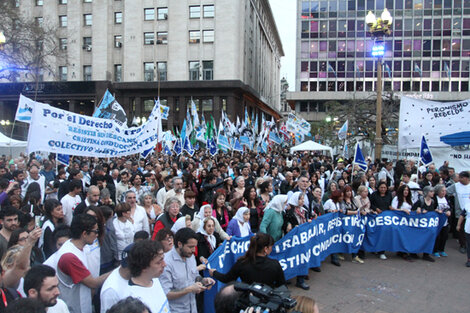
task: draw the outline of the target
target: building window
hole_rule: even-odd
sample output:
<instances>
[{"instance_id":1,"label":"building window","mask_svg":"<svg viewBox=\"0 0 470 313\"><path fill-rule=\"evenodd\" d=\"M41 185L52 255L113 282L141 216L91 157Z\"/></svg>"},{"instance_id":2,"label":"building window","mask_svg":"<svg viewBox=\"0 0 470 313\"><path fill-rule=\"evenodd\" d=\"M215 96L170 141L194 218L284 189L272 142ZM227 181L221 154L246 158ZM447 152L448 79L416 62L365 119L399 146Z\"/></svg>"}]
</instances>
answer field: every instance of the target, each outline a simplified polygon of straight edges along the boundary
<instances>
[{"instance_id":1,"label":"building window","mask_svg":"<svg viewBox=\"0 0 470 313\"><path fill-rule=\"evenodd\" d=\"M67 50L67 38L60 38L59 41L59 49L62 50Z\"/></svg>"},{"instance_id":2,"label":"building window","mask_svg":"<svg viewBox=\"0 0 470 313\"><path fill-rule=\"evenodd\" d=\"M202 112L212 112L213 110L213 99L204 99L200 102L202 102Z\"/></svg>"},{"instance_id":3,"label":"building window","mask_svg":"<svg viewBox=\"0 0 470 313\"><path fill-rule=\"evenodd\" d=\"M59 77L60 81L67 81L67 66L60 66L59 69Z\"/></svg>"},{"instance_id":4,"label":"building window","mask_svg":"<svg viewBox=\"0 0 470 313\"><path fill-rule=\"evenodd\" d=\"M199 80L199 73L200 65L198 61L190 61L189 64L189 80Z\"/></svg>"},{"instance_id":5,"label":"building window","mask_svg":"<svg viewBox=\"0 0 470 313\"><path fill-rule=\"evenodd\" d=\"M59 26L62 27L67 27L67 16L65 15L61 15L63 16L59 16Z\"/></svg>"},{"instance_id":6,"label":"building window","mask_svg":"<svg viewBox=\"0 0 470 313\"><path fill-rule=\"evenodd\" d=\"M92 14L84 14L83 17L84 21L84 25L87 26L92 26Z\"/></svg>"},{"instance_id":7,"label":"building window","mask_svg":"<svg viewBox=\"0 0 470 313\"><path fill-rule=\"evenodd\" d=\"M143 101L143 106L144 112L146 112L148 113L152 111L155 105L155 101L152 99L147 99Z\"/></svg>"},{"instance_id":8,"label":"building window","mask_svg":"<svg viewBox=\"0 0 470 313\"><path fill-rule=\"evenodd\" d=\"M189 43L199 43L200 41L200 31L198 30L196 31L189 31Z\"/></svg>"},{"instance_id":9,"label":"building window","mask_svg":"<svg viewBox=\"0 0 470 313\"><path fill-rule=\"evenodd\" d=\"M206 43L213 43L214 41L214 30L204 30L203 33L203 42Z\"/></svg>"},{"instance_id":10,"label":"building window","mask_svg":"<svg viewBox=\"0 0 470 313\"><path fill-rule=\"evenodd\" d=\"M189 18L200 18L201 9L200 6L190 6L189 9Z\"/></svg>"},{"instance_id":11,"label":"building window","mask_svg":"<svg viewBox=\"0 0 470 313\"><path fill-rule=\"evenodd\" d=\"M119 82L123 81L122 80L122 65L120 64L115 64L114 67L114 81Z\"/></svg>"},{"instance_id":12,"label":"building window","mask_svg":"<svg viewBox=\"0 0 470 313\"><path fill-rule=\"evenodd\" d=\"M40 28L42 25L42 21L45 20L41 17L43 16L37 16L39 17L35 17L35 19L34 19L36 23L36 26L37 24Z\"/></svg>"},{"instance_id":13,"label":"building window","mask_svg":"<svg viewBox=\"0 0 470 313\"><path fill-rule=\"evenodd\" d=\"M166 81L167 79L167 62L159 62L157 63L158 77L160 81Z\"/></svg>"},{"instance_id":14,"label":"building window","mask_svg":"<svg viewBox=\"0 0 470 313\"><path fill-rule=\"evenodd\" d=\"M155 18L155 9L153 8L145 8L144 11L144 20L154 20Z\"/></svg>"},{"instance_id":15,"label":"building window","mask_svg":"<svg viewBox=\"0 0 470 313\"><path fill-rule=\"evenodd\" d=\"M144 80L147 81L153 81L154 79L154 63L152 62L148 62L144 63Z\"/></svg>"},{"instance_id":16,"label":"building window","mask_svg":"<svg viewBox=\"0 0 470 313\"><path fill-rule=\"evenodd\" d=\"M168 8L166 7L160 7L162 8L157 8L157 20L167 20L168 18Z\"/></svg>"},{"instance_id":17,"label":"building window","mask_svg":"<svg viewBox=\"0 0 470 313\"><path fill-rule=\"evenodd\" d=\"M206 18L213 18L214 16L214 5L204 5L203 8L203 17Z\"/></svg>"},{"instance_id":18,"label":"building window","mask_svg":"<svg viewBox=\"0 0 470 313\"><path fill-rule=\"evenodd\" d=\"M114 14L114 18L115 24L122 24L122 12L115 12Z\"/></svg>"},{"instance_id":19,"label":"building window","mask_svg":"<svg viewBox=\"0 0 470 313\"><path fill-rule=\"evenodd\" d=\"M114 38L114 46L117 48L121 48L122 46L122 35L115 35Z\"/></svg>"},{"instance_id":20,"label":"building window","mask_svg":"<svg viewBox=\"0 0 470 313\"><path fill-rule=\"evenodd\" d=\"M152 32L148 32L144 33L144 44L147 45L152 45L154 44L155 34Z\"/></svg>"},{"instance_id":21,"label":"building window","mask_svg":"<svg viewBox=\"0 0 470 313\"><path fill-rule=\"evenodd\" d=\"M43 0L36 0L36 6L43 6Z\"/></svg>"},{"instance_id":22,"label":"building window","mask_svg":"<svg viewBox=\"0 0 470 313\"><path fill-rule=\"evenodd\" d=\"M83 80L86 81L91 81L92 79L92 67L91 65L87 65L83 67Z\"/></svg>"},{"instance_id":23,"label":"building window","mask_svg":"<svg viewBox=\"0 0 470 313\"><path fill-rule=\"evenodd\" d=\"M59 0L59 4L67 4L67 0Z\"/></svg>"},{"instance_id":24,"label":"building window","mask_svg":"<svg viewBox=\"0 0 470 313\"><path fill-rule=\"evenodd\" d=\"M87 51L91 51L92 49L92 37L83 37L83 49Z\"/></svg>"},{"instance_id":25,"label":"building window","mask_svg":"<svg viewBox=\"0 0 470 313\"><path fill-rule=\"evenodd\" d=\"M157 44L167 44L168 42L168 32L157 32Z\"/></svg>"},{"instance_id":26,"label":"building window","mask_svg":"<svg viewBox=\"0 0 470 313\"><path fill-rule=\"evenodd\" d=\"M213 61L203 61L203 80L213 80Z\"/></svg>"}]
</instances>

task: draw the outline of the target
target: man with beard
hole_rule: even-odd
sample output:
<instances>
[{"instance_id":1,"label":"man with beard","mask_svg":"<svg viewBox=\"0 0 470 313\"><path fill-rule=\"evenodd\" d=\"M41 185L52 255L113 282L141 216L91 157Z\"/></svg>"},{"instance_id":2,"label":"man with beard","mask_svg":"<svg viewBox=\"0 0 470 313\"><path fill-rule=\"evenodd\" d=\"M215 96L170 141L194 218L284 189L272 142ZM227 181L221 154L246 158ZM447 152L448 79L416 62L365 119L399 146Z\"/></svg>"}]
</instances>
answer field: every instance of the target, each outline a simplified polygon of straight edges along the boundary
<instances>
[{"instance_id":1,"label":"man with beard","mask_svg":"<svg viewBox=\"0 0 470 313\"><path fill-rule=\"evenodd\" d=\"M0 259L2 258L8 247L8 243L11 235L13 231L17 229L19 224L18 220L19 212L15 208L11 207L7 207L1 210L0 220L2 225L2 229L0 231Z\"/></svg>"},{"instance_id":2,"label":"man with beard","mask_svg":"<svg viewBox=\"0 0 470 313\"><path fill-rule=\"evenodd\" d=\"M58 286L59 282L56 276L56 272L53 268L46 265L36 265L28 271L24 278L24 292L29 298L38 299L46 308L47 313L70 313L64 301L58 298L60 294Z\"/></svg>"}]
</instances>

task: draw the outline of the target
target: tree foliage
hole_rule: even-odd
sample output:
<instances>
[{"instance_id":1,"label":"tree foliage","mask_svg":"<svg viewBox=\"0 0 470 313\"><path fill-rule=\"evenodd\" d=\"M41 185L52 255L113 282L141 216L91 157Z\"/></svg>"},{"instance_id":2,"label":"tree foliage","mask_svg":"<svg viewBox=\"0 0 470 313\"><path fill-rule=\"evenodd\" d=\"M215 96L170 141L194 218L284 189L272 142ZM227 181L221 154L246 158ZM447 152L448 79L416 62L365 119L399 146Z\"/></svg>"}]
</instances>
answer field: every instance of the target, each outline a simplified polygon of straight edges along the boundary
<instances>
[{"instance_id":1,"label":"tree foliage","mask_svg":"<svg viewBox=\"0 0 470 313\"><path fill-rule=\"evenodd\" d=\"M0 3L0 19L2 22L0 28L7 40L0 50L0 80L17 81L22 73L30 80L35 81L39 80L42 73L50 75L55 75L57 71L55 67L57 60L65 57L63 53L59 50L57 30L45 20L41 21L37 19L24 16L16 6L14 0L2 0Z\"/></svg>"}]
</instances>

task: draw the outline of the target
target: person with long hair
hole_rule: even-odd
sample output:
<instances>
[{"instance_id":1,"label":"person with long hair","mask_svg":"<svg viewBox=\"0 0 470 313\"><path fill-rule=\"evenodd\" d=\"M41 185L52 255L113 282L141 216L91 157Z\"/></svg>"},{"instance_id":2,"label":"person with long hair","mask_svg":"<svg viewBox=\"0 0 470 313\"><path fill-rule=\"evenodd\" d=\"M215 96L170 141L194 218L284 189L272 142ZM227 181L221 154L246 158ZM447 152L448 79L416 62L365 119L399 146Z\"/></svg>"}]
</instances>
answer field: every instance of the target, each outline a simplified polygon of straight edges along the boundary
<instances>
[{"instance_id":1,"label":"person with long hair","mask_svg":"<svg viewBox=\"0 0 470 313\"><path fill-rule=\"evenodd\" d=\"M239 277L242 282L249 284L255 283L260 283L265 284L273 288L275 288L286 284L284 273L279 262L268 257L272 250L274 243L274 239L268 234L262 233L258 233L251 238L249 247L244 256L240 257L226 275L218 272L214 269L209 269L210 275L221 282L226 283L237 280Z\"/></svg>"},{"instance_id":2,"label":"person with long hair","mask_svg":"<svg viewBox=\"0 0 470 313\"><path fill-rule=\"evenodd\" d=\"M64 213L62 209L62 204L58 200L50 198L52 199L47 199L44 203L45 216L45 220L42 226L42 233L41 237L39 241L39 248L42 249L46 259L50 257L53 253L57 251L54 238L53 233L56 227L60 224L64 223Z\"/></svg>"},{"instance_id":3,"label":"person with long hair","mask_svg":"<svg viewBox=\"0 0 470 313\"><path fill-rule=\"evenodd\" d=\"M271 200L272 198L272 194L273 188L272 183L270 179L266 179L263 183L261 183L259 187L260 191L260 196L259 194L260 201L260 205L262 206L263 210Z\"/></svg>"},{"instance_id":4,"label":"person with long hair","mask_svg":"<svg viewBox=\"0 0 470 313\"><path fill-rule=\"evenodd\" d=\"M341 212L342 208L341 203L343 199L343 195L341 191L336 189L337 190L332 191L330 199L327 200L324 204L324 209L326 213L332 213ZM336 266L341 266L338 254L334 253L335 254L331 254L331 263Z\"/></svg>"},{"instance_id":5,"label":"person with long hair","mask_svg":"<svg viewBox=\"0 0 470 313\"><path fill-rule=\"evenodd\" d=\"M12 248L10 247L17 245L21 246L25 246L26 243L29 237L29 231L24 228L18 228L12 232L10 239L8 243L8 248ZM43 253L38 247L34 246L33 246L31 251L30 258L30 266L41 264L45 261L45 258Z\"/></svg>"},{"instance_id":6,"label":"person with long hair","mask_svg":"<svg viewBox=\"0 0 470 313\"><path fill-rule=\"evenodd\" d=\"M388 189L386 181L381 180L377 186L377 190L370 196L371 208L373 211L379 214L387 210L391 210L392 206L391 207L392 198L391 193ZM379 251L378 254L380 259L384 260L388 259L385 254L385 251Z\"/></svg>"},{"instance_id":7,"label":"person with long hair","mask_svg":"<svg viewBox=\"0 0 470 313\"><path fill-rule=\"evenodd\" d=\"M367 185L369 194L373 194L377 189L377 184L376 179L373 175L368 178L368 180Z\"/></svg>"},{"instance_id":8,"label":"person with long hair","mask_svg":"<svg viewBox=\"0 0 470 313\"><path fill-rule=\"evenodd\" d=\"M41 207L41 189L38 183L36 182L32 182L32 183L28 185L23 201L21 208L21 211L25 213L30 214L32 217L41 215L42 214Z\"/></svg>"},{"instance_id":9,"label":"person with long hair","mask_svg":"<svg viewBox=\"0 0 470 313\"><path fill-rule=\"evenodd\" d=\"M360 211L360 209L356 204L353 197L353 191L351 186L347 185L342 189L343 197L343 201L341 202L342 208L343 213L347 215L357 215ZM352 262L362 264L364 263L363 259L356 253L352 253ZM361 251L361 256L363 256L363 254Z\"/></svg>"},{"instance_id":10,"label":"person with long hair","mask_svg":"<svg viewBox=\"0 0 470 313\"><path fill-rule=\"evenodd\" d=\"M428 185L423 188L423 198L420 198L417 202L413 204L412 211L417 211L415 212L419 214L423 213L423 214L428 212L435 211L437 207L436 201L434 200L434 196L435 192L433 187L429 185ZM423 253L423 260L425 260L431 262L435 262L434 258L433 258L427 253ZM417 254L411 254L412 257L417 258Z\"/></svg>"},{"instance_id":11,"label":"person with long hair","mask_svg":"<svg viewBox=\"0 0 470 313\"><path fill-rule=\"evenodd\" d=\"M205 218L201 224L199 229L197 233L198 239L196 260L198 264L207 264L207 260L209 257L217 248L222 242L222 240L217 232L215 232L215 223L214 219L209 216Z\"/></svg>"},{"instance_id":12,"label":"person with long hair","mask_svg":"<svg viewBox=\"0 0 470 313\"><path fill-rule=\"evenodd\" d=\"M411 193L410 189L408 185L403 184L398 188L396 196L393 199L391 205L391 209L395 211L401 211L406 213L409 215L413 206Z\"/></svg>"},{"instance_id":13,"label":"person with long hair","mask_svg":"<svg viewBox=\"0 0 470 313\"><path fill-rule=\"evenodd\" d=\"M293 310L296 312L309 313L319 313L319 309L317 304L315 300L307 296L295 296L291 297L296 300L298 302L297 303Z\"/></svg>"},{"instance_id":14,"label":"person with long hair","mask_svg":"<svg viewBox=\"0 0 470 313\"><path fill-rule=\"evenodd\" d=\"M243 200L246 204L250 211L250 226L253 233L257 232L262 219L262 207L254 186L247 186L243 195L244 200Z\"/></svg>"},{"instance_id":15,"label":"person with long hair","mask_svg":"<svg viewBox=\"0 0 470 313\"><path fill-rule=\"evenodd\" d=\"M217 190L213 198L212 207L212 216L215 217L224 231L227 229L231 216L226 206L225 205L226 194L224 190L222 189L218 189L220 190Z\"/></svg>"},{"instance_id":16,"label":"person with long hair","mask_svg":"<svg viewBox=\"0 0 470 313\"><path fill-rule=\"evenodd\" d=\"M121 203L116 206L115 212L116 216L113 221L114 228L116 237L117 253L115 257L120 262L122 257L122 252L127 246L133 242L134 236L134 228L130 220L130 216L131 208L129 204L125 203Z\"/></svg>"},{"instance_id":17,"label":"person with long hair","mask_svg":"<svg viewBox=\"0 0 470 313\"><path fill-rule=\"evenodd\" d=\"M336 181L332 180L328 183L327 190L323 195L322 200L324 206L328 200L331 199L331 196L334 191L338 190L338 184Z\"/></svg>"},{"instance_id":18,"label":"person with long hair","mask_svg":"<svg viewBox=\"0 0 470 313\"><path fill-rule=\"evenodd\" d=\"M150 229L153 229L155 223L158 216L162 213L162 209L161 208L156 202L154 197L152 193L148 192L146 192L141 195L140 202L142 206L145 210L147 215L147 217L149 224Z\"/></svg>"}]
</instances>

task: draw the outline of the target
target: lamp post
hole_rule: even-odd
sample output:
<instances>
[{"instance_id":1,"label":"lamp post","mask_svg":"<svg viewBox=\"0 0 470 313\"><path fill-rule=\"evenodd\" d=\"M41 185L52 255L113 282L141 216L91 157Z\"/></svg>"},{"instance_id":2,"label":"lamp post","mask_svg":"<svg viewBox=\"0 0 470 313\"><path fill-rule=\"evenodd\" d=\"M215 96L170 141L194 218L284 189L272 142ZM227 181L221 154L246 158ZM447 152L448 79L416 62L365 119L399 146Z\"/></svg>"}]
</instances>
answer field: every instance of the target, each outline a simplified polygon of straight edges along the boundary
<instances>
[{"instance_id":1,"label":"lamp post","mask_svg":"<svg viewBox=\"0 0 470 313\"><path fill-rule=\"evenodd\" d=\"M375 148L375 159L381 159L381 152L383 143L382 134L382 74L382 58L385 51L383 38L390 35L392 31L392 23L393 19L386 7L378 19L370 10L366 18L366 23L369 27L369 31L374 40L374 46L372 50L372 56L377 57L377 90L376 113L376 125Z\"/></svg>"}]
</instances>

